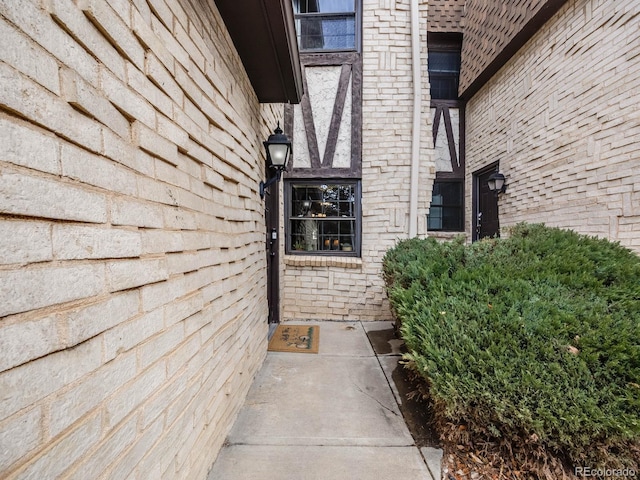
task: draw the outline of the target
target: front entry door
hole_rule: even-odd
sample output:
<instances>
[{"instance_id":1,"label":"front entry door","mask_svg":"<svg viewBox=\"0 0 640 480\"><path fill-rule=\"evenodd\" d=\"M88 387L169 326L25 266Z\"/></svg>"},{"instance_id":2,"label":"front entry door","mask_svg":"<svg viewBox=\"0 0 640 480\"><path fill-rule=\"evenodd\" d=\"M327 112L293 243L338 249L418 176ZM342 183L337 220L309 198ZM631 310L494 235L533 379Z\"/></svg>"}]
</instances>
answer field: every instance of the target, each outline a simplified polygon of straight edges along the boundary
<instances>
[{"instance_id":1,"label":"front entry door","mask_svg":"<svg viewBox=\"0 0 640 480\"><path fill-rule=\"evenodd\" d=\"M279 300L279 241L278 237L279 227L278 229L279 221L278 183L275 183L265 190L265 212L266 234L267 278L268 323L277 323L280 321L279 314L280 309Z\"/></svg>"},{"instance_id":2,"label":"front entry door","mask_svg":"<svg viewBox=\"0 0 640 480\"><path fill-rule=\"evenodd\" d=\"M488 237L499 236L498 199L496 194L489 190L488 183L489 176L496 171L496 164L492 166L475 173L474 174L474 230L473 241Z\"/></svg>"}]
</instances>

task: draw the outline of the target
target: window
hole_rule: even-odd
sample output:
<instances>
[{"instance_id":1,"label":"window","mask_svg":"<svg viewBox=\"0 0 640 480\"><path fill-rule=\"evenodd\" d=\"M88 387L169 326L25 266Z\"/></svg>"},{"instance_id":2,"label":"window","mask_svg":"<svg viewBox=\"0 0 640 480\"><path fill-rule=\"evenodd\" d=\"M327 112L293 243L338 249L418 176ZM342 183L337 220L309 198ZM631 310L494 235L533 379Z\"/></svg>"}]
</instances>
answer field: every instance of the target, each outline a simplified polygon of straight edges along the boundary
<instances>
[{"instance_id":1,"label":"window","mask_svg":"<svg viewBox=\"0 0 640 480\"><path fill-rule=\"evenodd\" d=\"M286 252L294 254L320 254L358 256L360 248L360 181L326 181L291 181L287 186L287 239Z\"/></svg>"},{"instance_id":2,"label":"window","mask_svg":"<svg viewBox=\"0 0 640 480\"><path fill-rule=\"evenodd\" d=\"M355 0L293 0L299 47L301 51L340 51L357 49Z\"/></svg>"},{"instance_id":3,"label":"window","mask_svg":"<svg viewBox=\"0 0 640 480\"><path fill-rule=\"evenodd\" d=\"M435 34L430 34L428 38L428 70L432 99L449 99L454 100L458 99L458 89L461 60L461 36L453 34L443 34L439 35Z\"/></svg>"},{"instance_id":4,"label":"window","mask_svg":"<svg viewBox=\"0 0 640 480\"><path fill-rule=\"evenodd\" d=\"M434 144L440 144L441 148L436 148L436 177L434 183L429 213L427 217L427 227L428 231L460 232L464 231L464 184L465 174L464 103L458 96L461 62L462 34L445 32L427 32L428 50L428 69L431 92L431 107L434 112Z\"/></svg>"},{"instance_id":5,"label":"window","mask_svg":"<svg viewBox=\"0 0 640 480\"><path fill-rule=\"evenodd\" d=\"M463 231L463 184L461 180L447 181L437 180L434 182L432 198L430 209L427 219L427 229L433 231Z\"/></svg>"}]
</instances>

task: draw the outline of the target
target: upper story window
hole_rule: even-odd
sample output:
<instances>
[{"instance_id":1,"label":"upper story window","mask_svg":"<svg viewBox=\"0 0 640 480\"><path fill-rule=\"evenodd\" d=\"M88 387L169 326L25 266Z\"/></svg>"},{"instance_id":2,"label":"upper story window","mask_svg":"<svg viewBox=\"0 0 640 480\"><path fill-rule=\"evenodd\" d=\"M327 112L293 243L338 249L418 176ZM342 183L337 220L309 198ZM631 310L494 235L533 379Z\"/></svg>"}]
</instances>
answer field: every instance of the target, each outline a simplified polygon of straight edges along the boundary
<instances>
[{"instance_id":1,"label":"upper story window","mask_svg":"<svg viewBox=\"0 0 640 480\"><path fill-rule=\"evenodd\" d=\"M461 60L461 47L462 39L460 34L438 34L430 33L428 37L428 67L429 79L431 87L431 99L437 99L458 100L458 91Z\"/></svg>"},{"instance_id":2,"label":"upper story window","mask_svg":"<svg viewBox=\"0 0 640 480\"><path fill-rule=\"evenodd\" d=\"M296 27L300 51L305 52L332 51L349 51L356 50L358 39L356 33L357 29L356 6L357 0L293 0L293 4L296 22Z\"/></svg>"}]
</instances>

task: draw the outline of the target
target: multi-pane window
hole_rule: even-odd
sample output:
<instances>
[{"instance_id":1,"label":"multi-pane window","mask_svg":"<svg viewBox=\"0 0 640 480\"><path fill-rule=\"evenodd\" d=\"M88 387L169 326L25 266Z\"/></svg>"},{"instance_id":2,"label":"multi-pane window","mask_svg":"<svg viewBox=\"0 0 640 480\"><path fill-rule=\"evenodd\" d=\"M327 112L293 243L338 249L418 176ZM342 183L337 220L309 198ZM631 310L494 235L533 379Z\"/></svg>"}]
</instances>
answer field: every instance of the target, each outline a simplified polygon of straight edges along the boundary
<instances>
[{"instance_id":1,"label":"multi-pane window","mask_svg":"<svg viewBox=\"0 0 640 480\"><path fill-rule=\"evenodd\" d=\"M357 49L356 22L356 0L293 0L299 46L301 51L340 51Z\"/></svg>"},{"instance_id":2,"label":"multi-pane window","mask_svg":"<svg viewBox=\"0 0 640 480\"><path fill-rule=\"evenodd\" d=\"M287 252L338 255L358 255L360 246L359 224L360 220L360 187L357 181L293 181L288 184L287 207Z\"/></svg>"},{"instance_id":3,"label":"multi-pane window","mask_svg":"<svg viewBox=\"0 0 640 480\"><path fill-rule=\"evenodd\" d=\"M431 89L431 97L435 99L458 99L458 87L460 64L460 52L430 52L428 59L428 67Z\"/></svg>"},{"instance_id":4,"label":"multi-pane window","mask_svg":"<svg viewBox=\"0 0 640 480\"><path fill-rule=\"evenodd\" d=\"M435 180L433 188L432 199L429 212L427 219L427 226L428 230L437 231L463 231L463 185L462 181L443 181Z\"/></svg>"},{"instance_id":5,"label":"multi-pane window","mask_svg":"<svg viewBox=\"0 0 640 480\"><path fill-rule=\"evenodd\" d=\"M464 180L465 176L464 131L464 103L458 96L459 82L461 63L462 35L458 33L427 32L428 50L428 68L431 96L431 108L435 112L434 125L434 142L437 146L436 151L436 177L434 182L427 223L428 230L435 231L460 232L464 231Z\"/></svg>"},{"instance_id":6,"label":"multi-pane window","mask_svg":"<svg viewBox=\"0 0 640 480\"><path fill-rule=\"evenodd\" d=\"M428 49L428 70L432 99L449 99L454 100L458 99L458 89L461 61L461 38L456 35L445 35L443 36L431 35L428 40L429 44Z\"/></svg>"}]
</instances>

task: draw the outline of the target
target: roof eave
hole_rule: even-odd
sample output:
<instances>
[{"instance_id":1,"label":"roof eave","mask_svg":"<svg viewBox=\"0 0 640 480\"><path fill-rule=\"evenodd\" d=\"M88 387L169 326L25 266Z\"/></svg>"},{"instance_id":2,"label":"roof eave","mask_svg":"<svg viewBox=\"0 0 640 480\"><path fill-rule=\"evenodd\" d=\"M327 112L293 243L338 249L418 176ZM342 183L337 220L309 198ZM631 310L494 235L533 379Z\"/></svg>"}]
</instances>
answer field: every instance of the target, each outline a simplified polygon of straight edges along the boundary
<instances>
[{"instance_id":1,"label":"roof eave","mask_svg":"<svg viewBox=\"0 0 640 480\"><path fill-rule=\"evenodd\" d=\"M241 2L234 0L216 0L216 4L243 63L252 85L261 103L299 103L303 92L302 78L292 5L289 0L245 0Z\"/></svg>"}]
</instances>

